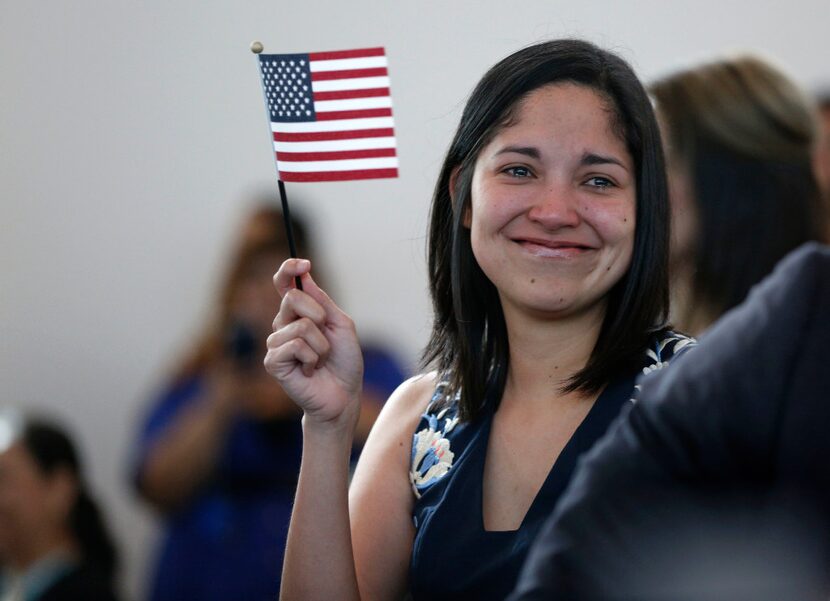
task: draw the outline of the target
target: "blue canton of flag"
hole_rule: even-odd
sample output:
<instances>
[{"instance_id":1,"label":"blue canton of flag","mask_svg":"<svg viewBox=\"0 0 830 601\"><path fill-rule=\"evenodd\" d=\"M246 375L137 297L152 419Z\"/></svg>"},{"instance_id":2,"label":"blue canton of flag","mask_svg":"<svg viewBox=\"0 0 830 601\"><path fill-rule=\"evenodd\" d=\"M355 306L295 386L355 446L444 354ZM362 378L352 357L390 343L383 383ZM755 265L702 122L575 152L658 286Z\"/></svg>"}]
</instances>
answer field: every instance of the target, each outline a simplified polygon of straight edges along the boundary
<instances>
[{"instance_id":1,"label":"blue canton of flag","mask_svg":"<svg viewBox=\"0 0 830 601\"><path fill-rule=\"evenodd\" d=\"M290 54L288 55L275 55L262 65L262 77L271 122L290 122L315 121L315 114L308 54Z\"/></svg>"}]
</instances>

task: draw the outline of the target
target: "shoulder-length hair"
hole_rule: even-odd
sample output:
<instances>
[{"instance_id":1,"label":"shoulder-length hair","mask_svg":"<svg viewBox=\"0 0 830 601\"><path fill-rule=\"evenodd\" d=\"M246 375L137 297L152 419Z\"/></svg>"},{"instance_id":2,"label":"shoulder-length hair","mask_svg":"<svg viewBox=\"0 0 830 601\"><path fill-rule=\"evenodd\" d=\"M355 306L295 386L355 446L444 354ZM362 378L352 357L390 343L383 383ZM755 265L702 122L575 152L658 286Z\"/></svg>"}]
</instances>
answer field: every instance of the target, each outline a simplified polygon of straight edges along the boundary
<instances>
[{"instance_id":1,"label":"shoulder-length hair","mask_svg":"<svg viewBox=\"0 0 830 601\"><path fill-rule=\"evenodd\" d=\"M434 193L430 218L428 248L429 283L434 310L433 332L422 356L425 365L433 365L449 379L445 398L450 398L463 389L460 408L463 419L475 419L489 401L497 405L503 392L509 359L508 336L497 290L481 270L473 255L469 232L462 220L470 205L473 170L479 152L506 123L519 102L536 89L549 84L574 83L591 88L607 102L614 115L617 129L633 159L636 179L636 225L631 264L622 279L609 291L606 315L588 363L565 384L564 391L598 392L618 371L629 368L639 358L650 334L664 325L668 307L667 261L669 233L669 216L664 162L658 126L647 93L629 65L621 58L590 43L577 40L556 40L530 46L503 59L487 72L470 96L445 159ZM449 192L454 177L454 191Z\"/></svg>"},{"instance_id":2,"label":"shoulder-length hair","mask_svg":"<svg viewBox=\"0 0 830 601\"><path fill-rule=\"evenodd\" d=\"M667 76L650 87L667 134L668 154L688 174L699 223L693 258L691 289L687 315L678 317L688 322L708 323L744 300L750 288L766 276L787 253L808 240L821 239L823 224L821 197L812 161L817 135L814 107L803 92L784 74L758 57L744 56L713 62Z\"/></svg>"}]
</instances>

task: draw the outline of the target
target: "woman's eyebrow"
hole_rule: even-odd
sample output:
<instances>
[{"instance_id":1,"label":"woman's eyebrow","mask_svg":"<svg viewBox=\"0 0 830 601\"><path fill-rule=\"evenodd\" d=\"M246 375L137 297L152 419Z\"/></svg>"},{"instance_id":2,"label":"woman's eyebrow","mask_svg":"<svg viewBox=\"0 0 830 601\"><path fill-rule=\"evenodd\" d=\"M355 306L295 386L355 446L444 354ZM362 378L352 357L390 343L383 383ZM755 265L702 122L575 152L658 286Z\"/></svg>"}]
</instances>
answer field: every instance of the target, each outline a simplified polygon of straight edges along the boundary
<instances>
[{"instance_id":1,"label":"woman's eyebrow","mask_svg":"<svg viewBox=\"0 0 830 601\"><path fill-rule=\"evenodd\" d=\"M540 159L541 155L540 151L536 147L520 146L508 146L501 149L495 153L496 156L507 153L513 153L522 154L530 157L536 159Z\"/></svg>"},{"instance_id":2,"label":"woman's eyebrow","mask_svg":"<svg viewBox=\"0 0 830 601\"><path fill-rule=\"evenodd\" d=\"M580 164L589 166L594 165L612 164L617 165L628 171L628 168L621 160L611 156L600 155L593 153L584 153L580 161Z\"/></svg>"}]
</instances>

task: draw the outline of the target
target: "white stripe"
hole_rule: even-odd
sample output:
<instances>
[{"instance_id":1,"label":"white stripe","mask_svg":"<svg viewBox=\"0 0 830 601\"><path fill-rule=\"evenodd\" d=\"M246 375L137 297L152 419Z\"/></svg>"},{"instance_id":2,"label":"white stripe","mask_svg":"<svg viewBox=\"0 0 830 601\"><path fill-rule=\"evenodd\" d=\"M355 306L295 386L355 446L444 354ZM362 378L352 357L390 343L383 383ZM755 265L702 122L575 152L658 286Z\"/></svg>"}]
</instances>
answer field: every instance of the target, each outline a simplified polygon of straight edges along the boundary
<instances>
[{"instance_id":1,"label":"white stripe","mask_svg":"<svg viewBox=\"0 0 830 601\"><path fill-rule=\"evenodd\" d=\"M314 110L319 113L322 112L348 110L356 110L378 108L392 108L392 99L388 96L383 97L376 97L323 101L314 102Z\"/></svg>"},{"instance_id":2,"label":"white stripe","mask_svg":"<svg viewBox=\"0 0 830 601\"><path fill-rule=\"evenodd\" d=\"M277 151L292 152L319 152L353 150L375 149L384 148L396 148L395 137L385 137L383 138L363 138L342 140L322 141L300 142L274 142L274 149Z\"/></svg>"},{"instance_id":3,"label":"white stripe","mask_svg":"<svg viewBox=\"0 0 830 601\"><path fill-rule=\"evenodd\" d=\"M388 67L387 59L384 55L375 57L352 58L346 59L318 60L309 61L309 65L311 72L320 72L357 69Z\"/></svg>"},{"instance_id":4,"label":"white stripe","mask_svg":"<svg viewBox=\"0 0 830 601\"><path fill-rule=\"evenodd\" d=\"M314 92L337 91L359 89L386 88L390 87L390 80L387 75L382 77L353 78L312 82L312 89Z\"/></svg>"},{"instance_id":5,"label":"white stripe","mask_svg":"<svg viewBox=\"0 0 830 601\"><path fill-rule=\"evenodd\" d=\"M398 168L398 160L395 156L385 158L374 158L327 161L315 161L291 162L277 161L278 169L281 173L290 172L346 171L372 169Z\"/></svg>"},{"instance_id":6,"label":"white stripe","mask_svg":"<svg viewBox=\"0 0 830 601\"><path fill-rule=\"evenodd\" d=\"M271 123L272 132L291 133L299 133L329 131L349 131L365 129L394 128L394 121L392 117L380 117L376 118L352 119L314 122L280 123Z\"/></svg>"}]
</instances>

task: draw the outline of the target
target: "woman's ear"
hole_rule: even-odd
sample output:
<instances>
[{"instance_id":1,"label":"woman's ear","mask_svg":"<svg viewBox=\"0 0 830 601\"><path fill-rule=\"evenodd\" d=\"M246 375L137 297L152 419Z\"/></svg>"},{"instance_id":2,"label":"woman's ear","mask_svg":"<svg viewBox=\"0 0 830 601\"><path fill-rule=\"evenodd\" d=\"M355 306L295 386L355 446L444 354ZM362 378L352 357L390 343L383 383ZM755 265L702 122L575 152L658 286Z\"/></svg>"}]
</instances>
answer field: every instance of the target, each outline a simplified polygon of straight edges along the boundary
<instances>
[{"instance_id":1,"label":"woman's ear","mask_svg":"<svg viewBox=\"0 0 830 601\"><path fill-rule=\"evenodd\" d=\"M455 207L456 193L456 188L461 171L461 165L457 165L452 171L449 180L449 194L452 201L452 206ZM471 208L469 204L464 208L463 223L464 227L469 229L471 226Z\"/></svg>"}]
</instances>

